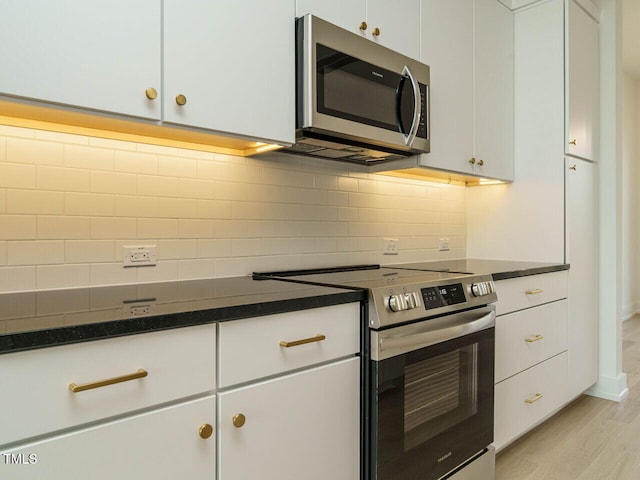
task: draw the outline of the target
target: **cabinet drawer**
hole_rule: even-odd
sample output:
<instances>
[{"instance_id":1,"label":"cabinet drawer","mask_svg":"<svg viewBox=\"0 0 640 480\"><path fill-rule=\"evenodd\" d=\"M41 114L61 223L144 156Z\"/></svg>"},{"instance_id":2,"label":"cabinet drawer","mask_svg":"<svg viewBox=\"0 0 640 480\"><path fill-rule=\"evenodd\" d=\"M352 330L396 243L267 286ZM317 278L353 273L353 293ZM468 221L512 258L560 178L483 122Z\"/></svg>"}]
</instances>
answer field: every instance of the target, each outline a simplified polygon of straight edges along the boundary
<instances>
[{"instance_id":1,"label":"cabinet drawer","mask_svg":"<svg viewBox=\"0 0 640 480\"><path fill-rule=\"evenodd\" d=\"M567 337L568 333L567 324L568 317L567 308L567 299L501 316L496 319L495 381L499 382L566 350L568 341Z\"/></svg>"},{"instance_id":2,"label":"cabinet drawer","mask_svg":"<svg viewBox=\"0 0 640 480\"><path fill-rule=\"evenodd\" d=\"M567 368L567 353L565 352L527 370L496 385L495 390L495 416L494 443L497 449L500 449L533 427L550 414L564 404L566 400Z\"/></svg>"},{"instance_id":3,"label":"cabinet drawer","mask_svg":"<svg viewBox=\"0 0 640 480\"><path fill-rule=\"evenodd\" d=\"M567 297L568 283L568 271L556 272L529 276L499 281L495 282L498 299L496 306L496 314L499 315L562 299Z\"/></svg>"},{"instance_id":4,"label":"cabinet drawer","mask_svg":"<svg viewBox=\"0 0 640 480\"><path fill-rule=\"evenodd\" d=\"M3 460L0 464L0 478L18 480L35 480L48 478L105 480L118 479L140 479L171 480L181 478L215 478L215 435L203 440L198 432L202 425L209 424L215 427L216 404L214 395L205 398L96 426L29 444L5 450L0 449L1 453L10 453L16 463Z\"/></svg>"},{"instance_id":5,"label":"cabinet drawer","mask_svg":"<svg viewBox=\"0 0 640 480\"><path fill-rule=\"evenodd\" d=\"M346 304L228 322L219 323L219 387L225 387L354 354L359 351L360 312L359 303ZM315 339L310 343L295 344L297 340ZM294 345L288 347L281 345L281 342L288 342Z\"/></svg>"},{"instance_id":6,"label":"cabinet drawer","mask_svg":"<svg viewBox=\"0 0 640 480\"><path fill-rule=\"evenodd\" d=\"M33 436L105 418L215 389L216 330L214 324L205 325L122 337L4 355L0 355L0 376L3 380L3 387L0 391L0 402L5 412L24 412L24 415L7 416L0 433L0 445ZM74 393L70 389L70 384L84 385L133 373L142 368L149 373L146 377Z\"/></svg>"}]
</instances>

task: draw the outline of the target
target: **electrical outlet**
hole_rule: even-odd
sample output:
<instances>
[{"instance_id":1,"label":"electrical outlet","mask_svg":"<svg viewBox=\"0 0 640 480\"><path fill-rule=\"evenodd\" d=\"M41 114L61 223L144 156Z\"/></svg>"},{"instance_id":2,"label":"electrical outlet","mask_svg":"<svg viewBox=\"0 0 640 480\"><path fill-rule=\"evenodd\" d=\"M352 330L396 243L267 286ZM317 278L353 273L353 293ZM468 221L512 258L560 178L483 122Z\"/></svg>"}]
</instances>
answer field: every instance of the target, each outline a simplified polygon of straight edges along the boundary
<instances>
[{"instance_id":1,"label":"electrical outlet","mask_svg":"<svg viewBox=\"0 0 640 480\"><path fill-rule=\"evenodd\" d=\"M451 240L447 237L444 237L439 239L439 251L449 251L450 249L450 245L449 247L450 241Z\"/></svg>"},{"instance_id":2,"label":"electrical outlet","mask_svg":"<svg viewBox=\"0 0 640 480\"><path fill-rule=\"evenodd\" d=\"M146 299L148 300L128 301L124 301L124 313L125 317L130 318L134 318L150 316L157 314L158 312L156 301L156 299Z\"/></svg>"},{"instance_id":3,"label":"electrical outlet","mask_svg":"<svg viewBox=\"0 0 640 480\"><path fill-rule=\"evenodd\" d=\"M157 255L157 247L154 245L145 245L143 246L124 246L124 254L123 258L124 262L124 267L151 266L156 265Z\"/></svg>"},{"instance_id":4,"label":"electrical outlet","mask_svg":"<svg viewBox=\"0 0 640 480\"><path fill-rule=\"evenodd\" d=\"M399 243L398 239L384 238L382 244L382 251L383 255L398 255L399 249Z\"/></svg>"}]
</instances>

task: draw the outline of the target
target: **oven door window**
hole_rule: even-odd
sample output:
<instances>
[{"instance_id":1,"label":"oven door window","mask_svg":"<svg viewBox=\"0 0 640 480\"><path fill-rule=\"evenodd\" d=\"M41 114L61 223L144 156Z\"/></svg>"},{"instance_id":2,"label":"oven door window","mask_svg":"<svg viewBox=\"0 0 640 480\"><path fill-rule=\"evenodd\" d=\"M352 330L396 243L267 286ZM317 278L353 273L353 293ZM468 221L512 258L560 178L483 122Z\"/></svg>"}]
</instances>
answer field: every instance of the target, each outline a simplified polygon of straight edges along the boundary
<instances>
[{"instance_id":1,"label":"oven door window","mask_svg":"<svg viewBox=\"0 0 640 480\"><path fill-rule=\"evenodd\" d=\"M316 44L317 108L318 112L336 117L406 134L410 131L413 116L414 94L409 80L400 74L384 69L319 44Z\"/></svg>"},{"instance_id":2,"label":"oven door window","mask_svg":"<svg viewBox=\"0 0 640 480\"><path fill-rule=\"evenodd\" d=\"M375 479L382 480L437 479L488 445L493 441L493 376L494 329L490 329L378 362L373 362L374 388L372 425Z\"/></svg>"}]
</instances>

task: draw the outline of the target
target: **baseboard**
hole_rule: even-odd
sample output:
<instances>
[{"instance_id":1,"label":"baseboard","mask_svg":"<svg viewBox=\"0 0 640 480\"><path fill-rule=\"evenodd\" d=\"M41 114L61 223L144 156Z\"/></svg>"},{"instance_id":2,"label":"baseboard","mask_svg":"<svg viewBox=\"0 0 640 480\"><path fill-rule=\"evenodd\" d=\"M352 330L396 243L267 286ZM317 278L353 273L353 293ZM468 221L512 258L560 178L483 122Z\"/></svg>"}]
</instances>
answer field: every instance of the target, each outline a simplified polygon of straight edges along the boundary
<instances>
[{"instance_id":1,"label":"baseboard","mask_svg":"<svg viewBox=\"0 0 640 480\"><path fill-rule=\"evenodd\" d=\"M600 377L597 383L587 390L585 394L596 397L617 402L621 401L628 395L629 391L627 387L627 376L625 373L621 373L618 377Z\"/></svg>"},{"instance_id":2,"label":"baseboard","mask_svg":"<svg viewBox=\"0 0 640 480\"><path fill-rule=\"evenodd\" d=\"M622 312L622 321L626 321L630 319L640 312L638 310L638 305L635 303L623 307Z\"/></svg>"}]
</instances>

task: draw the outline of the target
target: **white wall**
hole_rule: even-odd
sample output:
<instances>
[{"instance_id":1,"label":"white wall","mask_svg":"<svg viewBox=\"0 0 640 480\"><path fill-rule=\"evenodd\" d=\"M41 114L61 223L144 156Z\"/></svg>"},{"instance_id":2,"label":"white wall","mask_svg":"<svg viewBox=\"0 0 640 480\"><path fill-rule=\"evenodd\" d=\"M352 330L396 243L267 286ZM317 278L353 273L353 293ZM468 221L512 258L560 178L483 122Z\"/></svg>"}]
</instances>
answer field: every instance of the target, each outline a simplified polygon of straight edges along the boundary
<instances>
[{"instance_id":1,"label":"white wall","mask_svg":"<svg viewBox=\"0 0 640 480\"><path fill-rule=\"evenodd\" d=\"M11 291L245 275L252 271L368 263L385 263L460 258L466 256L466 191L463 187L359 173L357 168L325 160L307 160L285 154L273 155L269 158L245 158L4 126L0 126L0 292ZM156 267L122 268L122 245L158 244L159 261ZM399 238L400 255L387 257L380 254L382 237ZM450 252L438 252L438 238L450 237Z\"/></svg>"},{"instance_id":2,"label":"white wall","mask_svg":"<svg viewBox=\"0 0 640 480\"><path fill-rule=\"evenodd\" d=\"M622 166L622 180L623 184L622 195L622 311L623 319L628 319L638 311L639 288L638 283L640 268L640 255L638 255L638 218L640 210L638 203L637 187L639 179L638 158L638 136L640 132L639 110L640 100L640 84L628 75L624 75Z\"/></svg>"}]
</instances>

